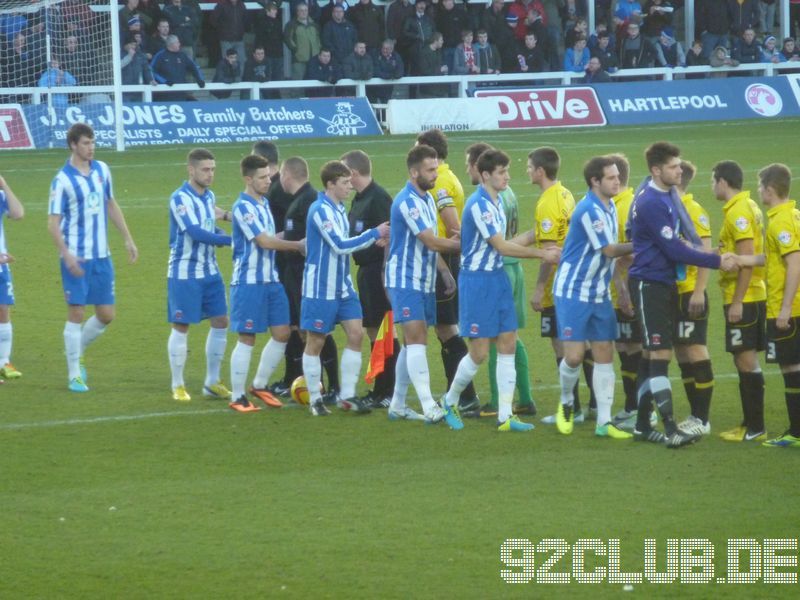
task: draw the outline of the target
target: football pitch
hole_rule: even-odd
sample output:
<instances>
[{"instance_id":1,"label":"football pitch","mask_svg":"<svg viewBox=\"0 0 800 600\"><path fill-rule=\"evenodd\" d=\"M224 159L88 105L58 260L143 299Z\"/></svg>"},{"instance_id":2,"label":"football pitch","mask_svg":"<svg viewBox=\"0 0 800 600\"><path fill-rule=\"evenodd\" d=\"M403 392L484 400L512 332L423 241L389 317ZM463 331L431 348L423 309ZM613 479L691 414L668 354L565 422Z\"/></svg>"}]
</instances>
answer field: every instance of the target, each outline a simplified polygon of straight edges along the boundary
<instances>
[{"instance_id":1,"label":"football pitch","mask_svg":"<svg viewBox=\"0 0 800 600\"><path fill-rule=\"evenodd\" d=\"M99 148L95 156L111 165L115 192L140 251L139 264L128 266L117 230L110 234L117 276L117 319L87 353L89 394L68 393L62 333L65 318L56 251L46 231L49 181L68 156L65 150L1 154L0 170L25 206L25 220L5 223L15 287L13 363L25 376L0 386L0 598L73 598L246 597L481 598L507 596L612 597L629 593L651 597L795 597L797 585L766 584L770 539L795 539L779 572L797 575L800 510L797 503L799 452L723 442L716 434L737 425L741 417L735 368L724 348L721 301L715 275L711 275L709 343L716 380L711 410L712 434L694 446L674 452L654 445L595 438L591 424L578 425L570 438L539 422L557 403L557 372L549 344L540 338L538 317L531 313L524 333L539 414L531 434L499 435L492 419L466 420L464 431L387 420L384 410L363 417L337 412L323 420L295 407L238 415L223 403L201 398L206 324L190 328L186 386L194 398L188 405L172 402L166 348L169 327L165 319L169 195L184 181L187 146L160 146L117 153ZM722 205L710 195L710 167L720 159L734 159L745 168L745 187L757 198L756 171L770 162L785 162L795 171L793 198L800 196L799 120L768 120L618 128L452 134L448 162L470 192L463 165L464 147L482 139L512 155L512 186L520 201L522 229L531 228L537 191L524 173L528 151L540 145L556 146L562 156L561 179L578 200L585 192L581 166L592 155L623 151L631 160L633 186L645 175L643 148L657 139L675 142L699 169L690 191L709 211L716 244ZM315 188L321 164L357 147L371 155L375 179L394 195L406 182L405 158L412 136L379 138L279 142L281 159L300 154L308 160ZM211 146L218 162L214 188L218 204L228 209L242 188L238 163L250 145ZM672 584L636 583L632 591L608 580L615 547L620 546L619 572L645 572L645 539L655 540L656 568ZM776 366L766 366L766 425L771 436L782 433L787 423L782 380ZM761 552L741 552L739 570L750 573L754 583L734 586L729 560L729 539L749 539ZM714 573L709 584L690 585L690 539L708 540L694 573ZM432 333L429 353L434 395L445 392L439 346ZM581 544L588 545L585 570L608 569L601 585L580 584ZM517 564L501 562L501 548L507 539L529 540L528 550L513 552ZM688 414L688 403L673 364L674 405L679 419ZM229 249L216 251L226 281L232 271ZM529 293L533 288L538 262L523 263ZM489 398L485 364L475 381L482 398ZM502 571L518 572L527 584L508 585ZM666 557L673 539L685 541L677 555ZM558 573L570 583L546 584L543 580ZM619 376L614 411L622 406ZM229 334L228 357L236 340ZM257 353L268 338L257 339Z\"/></svg>"}]
</instances>

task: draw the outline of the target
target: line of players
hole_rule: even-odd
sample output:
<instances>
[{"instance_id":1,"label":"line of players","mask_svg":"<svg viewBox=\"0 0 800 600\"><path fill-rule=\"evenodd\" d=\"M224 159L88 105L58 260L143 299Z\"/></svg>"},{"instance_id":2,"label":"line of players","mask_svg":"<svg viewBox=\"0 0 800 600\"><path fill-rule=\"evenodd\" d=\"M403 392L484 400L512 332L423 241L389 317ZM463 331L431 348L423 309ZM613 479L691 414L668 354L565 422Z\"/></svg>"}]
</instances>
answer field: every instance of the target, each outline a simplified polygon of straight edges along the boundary
<instances>
[{"instance_id":1,"label":"line of players","mask_svg":"<svg viewBox=\"0 0 800 600\"><path fill-rule=\"evenodd\" d=\"M628 163L620 154L590 160L584 173L589 192L576 213L573 197L557 180L558 154L551 148L537 149L528 156L529 179L544 189L536 210L536 231L516 234L517 201L508 187L508 156L481 143L467 149L467 169L478 188L462 209L446 159L446 140L440 131L423 133L407 159L409 182L394 201L371 179L369 158L358 150L326 164L321 173L325 191L316 193L308 182L308 166L302 158L287 159L278 171L277 149L265 142L241 162L245 190L229 212L218 208L211 190L215 166L212 153L198 149L189 154L189 179L171 198L168 320L174 325L168 342L175 400L190 400L183 381L188 324L210 318L205 394L231 398L219 375L228 324L224 290L213 247L234 244L230 326L240 337L231 357L232 408L244 412L257 411L244 392L255 334L271 329L250 392L269 405L279 405L280 388L266 385L285 354L288 382L301 365L309 386L312 415L329 414L320 390L321 364L334 324L341 322L348 339L341 361L342 381L337 387L335 358L327 363L330 389L338 389L339 406L358 413L389 404L389 418L447 422L454 430L463 427L458 406L473 414L493 414L495 398L500 431L525 431L533 428L513 414L511 404L515 384L522 392L516 412L534 414L524 348L515 333L524 323L524 291L518 258L543 258L532 306L542 312L542 335L555 333L562 393L554 421L562 433L570 433L579 410L574 400L579 367L589 346L593 354L592 382L597 401L597 436L641 439L680 447L711 431L708 419L713 377L705 341L708 309L705 289L708 268L722 268L727 347L739 372L744 423L721 437L733 441L766 440L763 418L764 382L756 353L768 347L767 360L781 364L791 429L767 445L800 446L800 352L795 319L800 313L797 291L800 269L797 251L800 217L788 197L791 174L783 164L761 170L759 192L770 216L765 255L762 212L743 190L742 168L728 160L713 167L713 191L725 203L719 255L696 248L711 247L708 215L685 191L695 172L671 144L653 144L646 153L650 176L635 196L627 185ZM113 269L108 251L106 221L109 217L122 234L131 263L139 254L114 197L108 167L95 159L92 128L79 123L68 134L71 157L55 178L50 193L49 230L59 251L68 317L64 332L71 391L88 391L83 354L114 317ZM391 304L405 336L395 367L384 374L386 381L396 374L391 397L356 398L355 389L361 366L362 316L372 338L379 318ZM463 296L456 323L439 323L444 359L458 356L455 369L445 361L449 389L439 406L432 398L426 355L427 326L436 322L435 285L440 280L440 307L455 299L454 264ZM9 271L4 267L0 319L0 375L8 379L22 375L10 363L11 332L8 311L14 300ZM693 414L675 425L667 370L673 341ZM493 401L478 409L474 391L463 394L486 356L494 355ZM611 347L617 337L626 399L626 408L611 420L614 381ZM12 219L22 217L22 206L3 181L2 207ZM421 416L404 405L408 383L414 384L424 410ZM349 254L359 263L360 303L349 276ZM652 428L650 414L654 402L664 421L666 436ZM233 221L233 239L215 226L218 219ZM616 291L618 325L608 309L612 286ZM355 186L357 191L349 221L343 204ZM617 229L630 231L632 243L617 243ZM82 325L85 304L95 304L95 314ZM384 287L379 277L387 244ZM435 186L450 173L450 189ZM0 257L10 263L3 236ZM623 269L632 251L628 283ZM461 253L459 262L441 256ZM391 236L384 214L391 212Z\"/></svg>"}]
</instances>

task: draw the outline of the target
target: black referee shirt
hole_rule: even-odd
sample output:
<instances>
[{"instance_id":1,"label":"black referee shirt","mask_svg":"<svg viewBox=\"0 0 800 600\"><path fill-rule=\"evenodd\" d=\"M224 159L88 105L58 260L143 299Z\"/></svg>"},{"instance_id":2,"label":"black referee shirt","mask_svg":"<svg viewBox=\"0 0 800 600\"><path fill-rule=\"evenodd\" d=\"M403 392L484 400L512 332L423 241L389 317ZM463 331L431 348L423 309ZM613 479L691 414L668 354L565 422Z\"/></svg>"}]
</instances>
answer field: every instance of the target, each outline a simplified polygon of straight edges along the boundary
<instances>
[{"instance_id":1,"label":"black referee shirt","mask_svg":"<svg viewBox=\"0 0 800 600\"><path fill-rule=\"evenodd\" d=\"M306 237L306 223L307 217L311 204L316 201L318 193L308 181L293 195L293 199L286 212L284 228L284 239L291 241L299 241ZM291 268L299 268L302 272L305 262L305 257L298 252L287 253L287 266Z\"/></svg>"},{"instance_id":2,"label":"black referee shirt","mask_svg":"<svg viewBox=\"0 0 800 600\"><path fill-rule=\"evenodd\" d=\"M349 213L350 236L357 236L367 230L389 221L392 202L392 197L379 185L373 180L363 191L356 194L351 205ZM360 266L383 261L384 249L373 244L369 247L354 253L353 257L356 264Z\"/></svg>"}]
</instances>

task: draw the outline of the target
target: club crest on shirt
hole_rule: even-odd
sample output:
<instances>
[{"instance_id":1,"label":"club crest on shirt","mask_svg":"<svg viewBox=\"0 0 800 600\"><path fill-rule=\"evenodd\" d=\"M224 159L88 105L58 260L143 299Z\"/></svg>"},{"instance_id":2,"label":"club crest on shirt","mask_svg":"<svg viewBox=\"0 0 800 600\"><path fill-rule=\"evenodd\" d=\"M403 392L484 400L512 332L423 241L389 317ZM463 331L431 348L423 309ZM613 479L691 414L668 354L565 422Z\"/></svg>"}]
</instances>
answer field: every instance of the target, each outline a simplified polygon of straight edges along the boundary
<instances>
[{"instance_id":1,"label":"club crest on shirt","mask_svg":"<svg viewBox=\"0 0 800 600\"><path fill-rule=\"evenodd\" d=\"M793 239L791 232L783 230L777 236L780 243L785 246L789 246L792 243Z\"/></svg>"},{"instance_id":2,"label":"club crest on shirt","mask_svg":"<svg viewBox=\"0 0 800 600\"><path fill-rule=\"evenodd\" d=\"M357 233L361 233L364 229L364 222L358 219L355 223L355 232Z\"/></svg>"},{"instance_id":3,"label":"club crest on shirt","mask_svg":"<svg viewBox=\"0 0 800 600\"><path fill-rule=\"evenodd\" d=\"M445 199L450 197L447 190L443 188L436 190L436 195L439 200Z\"/></svg>"},{"instance_id":4,"label":"club crest on shirt","mask_svg":"<svg viewBox=\"0 0 800 600\"><path fill-rule=\"evenodd\" d=\"M204 227L206 230L213 231L215 227L215 223L213 218L207 218L204 223Z\"/></svg>"},{"instance_id":5,"label":"club crest on shirt","mask_svg":"<svg viewBox=\"0 0 800 600\"><path fill-rule=\"evenodd\" d=\"M750 224L749 220L743 216L736 219L735 224L736 228L740 231L744 232L749 228Z\"/></svg>"},{"instance_id":6,"label":"club crest on shirt","mask_svg":"<svg viewBox=\"0 0 800 600\"><path fill-rule=\"evenodd\" d=\"M99 193L94 191L89 193L86 197L86 204L87 208L90 213L97 213L100 211L101 197Z\"/></svg>"},{"instance_id":7,"label":"club crest on shirt","mask_svg":"<svg viewBox=\"0 0 800 600\"><path fill-rule=\"evenodd\" d=\"M492 223L494 219L492 213L489 211L485 211L487 212L482 213L481 217L483 221L487 224L491 224Z\"/></svg>"},{"instance_id":8,"label":"club crest on shirt","mask_svg":"<svg viewBox=\"0 0 800 600\"><path fill-rule=\"evenodd\" d=\"M185 216L187 213L187 209L185 205L180 203L177 207L177 212L179 216Z\"/></svg>"},{"instance_id":9,"label":"club crest on shirt","mask_svg":"<svg viewBox=\"0 0 800 600\"><path fill-rule=\"evenodd\" d=\"M672 239L674 234L672 228L668 226L663 226L660 232L661 237L665 239L670 240Z\"/></svg>"},{"instance_id":10,"label":"club crest on shirt","mask_svg":"<svg viewBox=\"0 0 800 600\"><path fill-rule=\"evenodd\" d=\"M592 228L596 233L600 233L604 230L604 226L605 226L602 220L598 219L592 222Z\"/></svg>"},{"instance_id":11,"label":"club crest on shirt","mask_svg":"<svg viewBox=\"0 0 800 600\"><path fill-rule=\"evenodd\" d=\"M409 210L409 217L413 220L414 220L418 219L420 215L420 210L416 207L411 207Z\"/></svg>"},{"instance_id":12,"label":"club crest on shirt","mask_svg":"<svg viewBox=\"0 0 800 600\"><path fill-rule=\"evenodd\" d=\"M255 216L253 213L247 212L244 216L244 220L246 224L250 225L251 224L255 221Z\"/></svg>"},{"instance_id":13,"label":"club crest on shirt","mask_svg":"<svg viewBox=\"0 0 800 600\"><path fill-rule=\"evenodd\" d=\"M294 230L294 226L293 219L286 219L285 224L285 230L290 231Z\"/></svg>"},{"instance_id":14,"label":"club crest on shirt","mask_svg":"<svg viewBox=\"0 0 800 600\"><path fill-rule=\"evenodd\" d=\"M698 218L699 223L705 228L709 228L709 221L707 216L705 215L700 215Z\"/></svg>"},{"instance_id":15,"label":"club crest on shirt","mask_svg":"<svg viewBox=\"0 0 800 600\"><path fill-rule=\"evenodd\" d=\"M322 229L327 232L328 232L332 231L334 226L332 221L328 220L327 220L322 223Z\"/></svg>"},{"instance_id":16,"label":"club crest on shirt","mask_svg":"<svg viewBox=\"0 0 800 600\"><path fill-rule=\"evenodd\" d=\"M543 232L548 233L552 230L553 226L553 224L552 220L546 218L542 220L541 224L541 228Z\"/></svg>"}]
</instances>

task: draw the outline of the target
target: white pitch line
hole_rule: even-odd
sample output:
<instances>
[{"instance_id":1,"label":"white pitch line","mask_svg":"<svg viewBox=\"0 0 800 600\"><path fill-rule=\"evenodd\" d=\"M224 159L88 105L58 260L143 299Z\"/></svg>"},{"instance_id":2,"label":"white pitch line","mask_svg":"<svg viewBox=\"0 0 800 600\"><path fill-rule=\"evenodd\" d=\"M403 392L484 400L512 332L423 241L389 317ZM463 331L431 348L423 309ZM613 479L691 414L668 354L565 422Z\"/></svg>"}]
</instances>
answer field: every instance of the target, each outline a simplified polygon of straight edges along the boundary
<instances>
[{"instance_id":1,"label":"white pitch line","mask_svg":"<svg viewBox=\"0 0 800 600\"><path fill-rule=\"evenodd\" d=\"M0 431L26 430L31 429L63 426L68 425L79 425L143 420L157 418L218 414L230 412L226 409L219 409L156 412L130 415L106 416L25 423L12 423L0 424ZM556 384L547 384L534 386L537 390L557 390L561 387ZM715 379L732 379L738 377L738 373L721 373L715 376ZM283 406L291 409L304 407L296 404L290 403ZM764 372L765 376L777 375L781 373L777 372ZM671 377L671 381L680 381L680 377ZM621 381L617 380L617 386L621 385Z\"/></svg>"}]
</instances>

